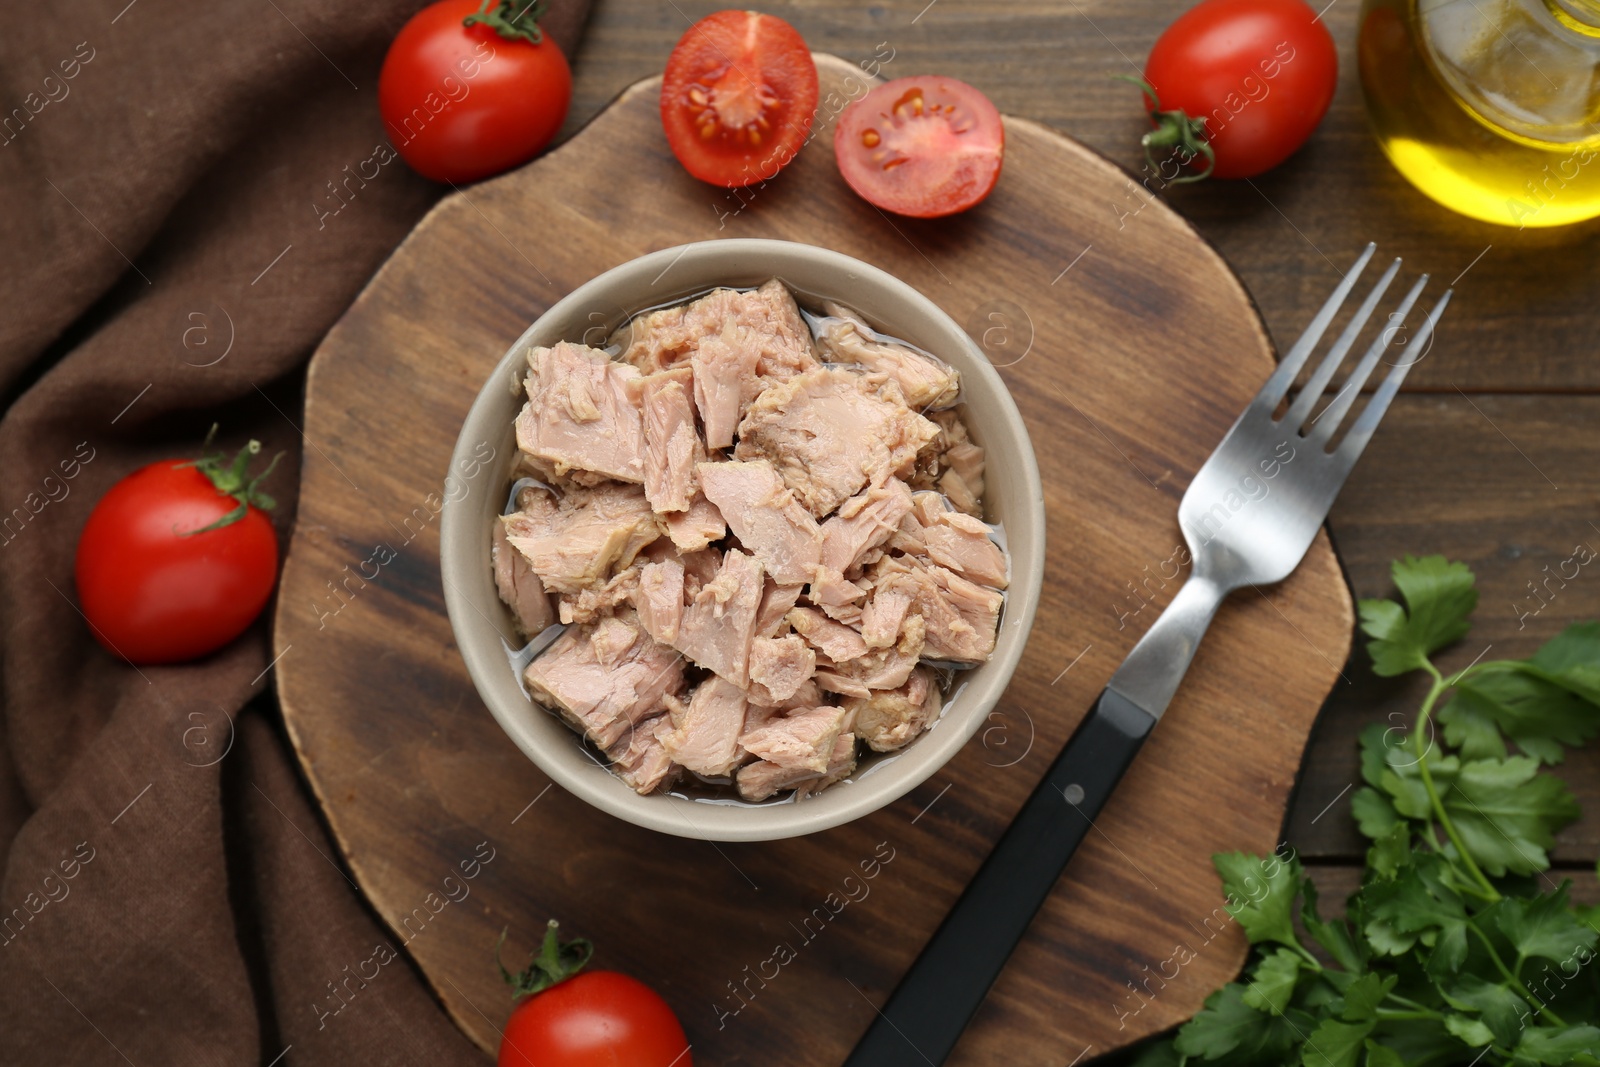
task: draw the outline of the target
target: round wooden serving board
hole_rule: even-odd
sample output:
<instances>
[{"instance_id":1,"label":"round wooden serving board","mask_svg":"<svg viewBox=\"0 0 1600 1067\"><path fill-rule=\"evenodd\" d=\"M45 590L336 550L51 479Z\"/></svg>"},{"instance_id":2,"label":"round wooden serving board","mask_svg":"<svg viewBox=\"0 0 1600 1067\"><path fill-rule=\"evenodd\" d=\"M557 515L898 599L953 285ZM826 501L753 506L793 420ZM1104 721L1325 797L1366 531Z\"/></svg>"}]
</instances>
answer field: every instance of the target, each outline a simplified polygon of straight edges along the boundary
<instances>
[{"instance_id":1,"label":"round wooden serving board","mask_svg":"<svg viewBox=\"0 0 1600 1067\"><path fill-rule=\"evenodd\" d=\"M290 734L354 876L462 1027L488 1050L511 1007L492 962L495 939L509 925L508 959L523 959L549 916L597 942L599 965L632 973L661 991L682 1019L701 1067L819 1067L840 1062L1118 663L1176 589L1177 503L1189 479L1272 368L1272 349L1248 295L1217 254L1174 213L1144 198L1125 173L1078 144L1026 120L1006 119L1006 169L992 198L966 215L929 222L887 217L855 197L837 175L831 151L833 118L868 79L846 61L819 55L823 98L816 137L775 181L737 197L690 179L669 153L658 125L658 79L636 84L571 141L524 169L445 198L399 248L324 341L308 372L301 508L277 607L278 686ZM1049 561L1037 624L1012 686L978 739L924 785L876 815L822 834L767 844L716 844L656 834L607 817L556 788L507 740L476 696L453 643L439 585L437 517L450 452L473 394L510 343L553 302L591 276L649 250L732 235L820 243L884 267L929 295L981 341L1009 385L1033 435L1048 504ZM1187 1017L1242 964L1246 944L1226 915L1209 858L1217 850L1273 851L1311 723L1347 656L1352 601L1323 535L1283 586L1239 593L1222 609L1180 693L966 1034L952 1064L1064 1064L1129 1043Z\"/></svg>"}]
</instances>

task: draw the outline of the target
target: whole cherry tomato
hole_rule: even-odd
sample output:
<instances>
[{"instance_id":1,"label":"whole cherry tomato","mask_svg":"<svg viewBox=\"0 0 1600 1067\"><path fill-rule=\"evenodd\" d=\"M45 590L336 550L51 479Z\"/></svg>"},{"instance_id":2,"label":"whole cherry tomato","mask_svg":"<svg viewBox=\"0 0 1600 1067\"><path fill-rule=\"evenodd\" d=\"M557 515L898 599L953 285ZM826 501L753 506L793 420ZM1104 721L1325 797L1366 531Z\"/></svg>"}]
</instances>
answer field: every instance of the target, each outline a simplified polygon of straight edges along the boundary
<instances>
[{"instance_id":1,"label":"whole cherry tomato","mask_svg":"<svg viewBox=\"0 0 1600 1067\"><path fill-rule=\"evenodd\" d=\"M452 183L472 182L508 170L532 158L554 138L565 120L571 98L571 73L566 59L555 42L546 39L536 23L544 4L518 0L441 0L421 10L402 28L391 45L379 75L379 110L394 146L409 165L425 178Z\"/></svg>"},{"instance_id":2,"label":"whole cherry tomato","mask_svg":"<svg viewBox=\"0 0 1600 1067\"><path fill-rule=\"evenodd\" d=\"M513 976L501 966L502 975L521 997L504 1029L496 1067L692 1067L689 1045L681 1025L667 1003L646 985L624 974L606 971L579 972L592 955L593 946L585 939L559 943L557 923L550 921L541 948L525 971Z\"/></svg>"},{"instance_id":3,"label":"whole cherry tomato","mask_svg":"<svg viewBox=\"0 0 1600 1067\"><path fill-rule=\"evenodd\" d=\"M95 637L111 652L135 664L173 663L198 658L229 643L248 627L266 604L276 580L278 554L276 534L266 513L274 502L257 488L272 466L252 478L245 469L260 445L252 440L229 465L220 454L191 462L171 460L146 465L115 484L93 508L77 546L75 573L79 601Z\"/></svg>"},{"instance_id":4,"label":"whole cherry tomato","mask_svg":"<svg viewBox=\"0 0 1600 1067\"><path fill-rule=\"evenodd\" d=\"M1194 177L1249 178L1278 165L1302 145L1321 122L1335 93L1338 64L1333 38L1314 10L1301 0L1204 0L1180 16L1156 41L1145 66L1145 87L1156 129L1143 139L1147 149L1168 146L1203 170Z\"/></svg>"}]
</instances>

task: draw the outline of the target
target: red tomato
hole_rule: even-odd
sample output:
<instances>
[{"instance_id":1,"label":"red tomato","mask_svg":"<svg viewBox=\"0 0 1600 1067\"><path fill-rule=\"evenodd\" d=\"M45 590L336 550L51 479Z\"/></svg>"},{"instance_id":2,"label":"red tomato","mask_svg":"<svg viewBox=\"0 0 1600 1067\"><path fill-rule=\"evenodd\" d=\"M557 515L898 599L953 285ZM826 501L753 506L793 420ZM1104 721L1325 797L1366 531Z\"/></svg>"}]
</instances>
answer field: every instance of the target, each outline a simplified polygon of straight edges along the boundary
<instances>
[{"instance_id":1,"label":"red tomato","mask_svg":"<svg viewBox=\"0 0 1600 1067\"><path fill-rule=\"evenodd\" d=\"M895 79L877 87L844 109L837 124L834 146L840 173L853 190L869 202L885 210L908 216L931 218L966 210L986 198L997 182L1002 165L1004 134L1000 113L981 91L953 78L928 76Z\"/></svg>"},{"instance_id":2,"label":"red tomato","mask_svg":"<svg viewBox=\"0 0 1600 1067\"><path fill-rule=\"evenodd\" d=\"M467 183L491 176L530 160L554 138L565 120L571 98L571 75L567 60L554 42L541 36L530 20L540 12L525 0L494 0L484 22L466 25L464 20L479 13L480 0L440 0L419 12L402 28L389 48L378 81L379 110L396 150L422 176L441 182ZM506 33L539 36L539 43Z\"/></svg>"},{"instance_id":3,"label":"red tomato","mask_svg":"<svg viewBox=\"0 0 1600 1067\"><path fill-rule=\"evenodd\" d=\"M677 1018L663 999L643 983L617 972L595 971L581 973L518 1003L504 1030L496 1067L693 1067L687 1039Z\"/></svg>"},{"instance_id":4,"label":"red tomato","mask_svg":"<svg viewBox=\"0 0 1600 1067\"><path fill-rule=\"evenodd\" d=\"M735 188L772 178L806 143L818 102L819 86L815 63L800 33L781 18L749 11L725 10L698 21L682 36L668 59L662 86L661 115L669 147L692 176L714 185Z\"/></svg>"},{"instance_id":5,"label":"red tomato","mask_svg":"<svg viewBox=\"0 0 1600 1067\"><path fill-rule=\"evenodd\" d=\"M266 514L248 499L272 503L239 480L238 495L225 494L204 470L178 460L149 464L120 481L95 505L81 535L76 556L76 584L82 609L96 638L111 652L136 664L174 663L197 658L228 644L249 626L267 602L275 583L278 555L276 534ZM236 462L232 470L214 461L224 480L244 465ZM242 507L239 519L205 530Z\"/></svg>"},{"instance_id":6,"label":"red tomato","mask_svg":"<svg viewBox=\"0 0 1600 1067\"><path fill-rule=\"evenodd\" d=\"M1157 40L1146 63L1145 78L1156 94L1161 112L1182 112L1174 121L1206 119L1202 136L1215 154L1214 176L1225 178L1250 178L1279 164L1303 144L1321 121L1333 97L1337 79L1337 53L1330 32L1303 0L1204 0L1178 18ZM1159 111L1155 113L1158 126L1164 123ZM1155 141L1173 145L1179 140Z\"/></svg>"}]
</instances>

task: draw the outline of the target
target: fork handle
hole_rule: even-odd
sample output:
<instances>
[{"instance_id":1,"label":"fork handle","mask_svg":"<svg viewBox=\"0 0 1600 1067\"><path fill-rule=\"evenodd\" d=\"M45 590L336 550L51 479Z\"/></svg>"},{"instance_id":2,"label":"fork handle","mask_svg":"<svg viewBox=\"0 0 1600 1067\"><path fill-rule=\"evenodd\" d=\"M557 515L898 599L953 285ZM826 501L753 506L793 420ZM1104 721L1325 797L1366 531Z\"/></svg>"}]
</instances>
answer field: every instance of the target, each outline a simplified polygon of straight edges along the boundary
<instances>
[{"instance_id":1,"label":"fork handle","mask_svg":"<svg viewBox=\"0 0 1600 1067\"><path fill-rule=\"evenodd\" d=\"M845 1062L844 1067L925 1067L944 1063L971 1018L1154 725L1157 718L1109 687L1103 692Z\"/></svg>"}]
</instances>

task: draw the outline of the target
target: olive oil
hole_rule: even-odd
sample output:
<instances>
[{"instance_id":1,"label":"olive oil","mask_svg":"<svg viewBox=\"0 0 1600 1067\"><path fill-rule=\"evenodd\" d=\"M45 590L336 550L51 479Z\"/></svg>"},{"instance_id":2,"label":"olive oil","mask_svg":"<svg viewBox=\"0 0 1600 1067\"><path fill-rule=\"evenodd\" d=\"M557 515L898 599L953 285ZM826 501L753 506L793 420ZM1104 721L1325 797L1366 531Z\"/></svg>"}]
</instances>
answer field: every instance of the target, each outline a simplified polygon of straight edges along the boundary
<instances>
[{"instance_id":1,"label":"olive oil","mask_svg":"<svg viewBox=\"0 0 1600 1067\"><path fill-rule=\"evenodd\" d=\"M1389 159L1417 188L1443 205L1477 219L1518 228L1560 226L1600 215L1600 4L1594 0L1364 0L1358 44L1361 77L1373 130Z\"/></svg>"}]
</instances>

